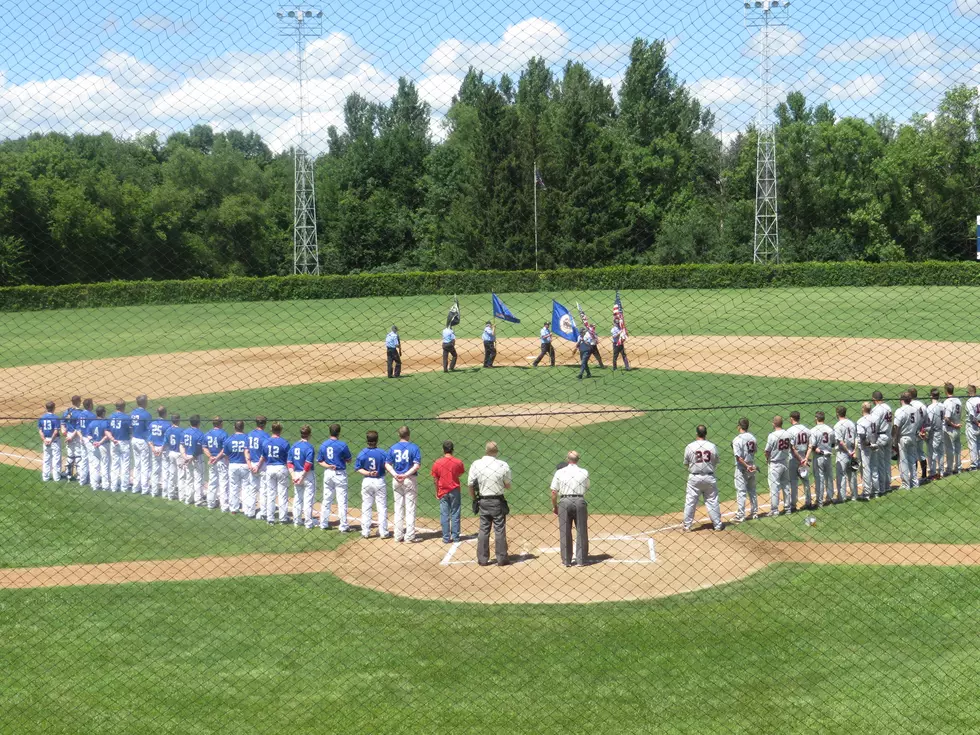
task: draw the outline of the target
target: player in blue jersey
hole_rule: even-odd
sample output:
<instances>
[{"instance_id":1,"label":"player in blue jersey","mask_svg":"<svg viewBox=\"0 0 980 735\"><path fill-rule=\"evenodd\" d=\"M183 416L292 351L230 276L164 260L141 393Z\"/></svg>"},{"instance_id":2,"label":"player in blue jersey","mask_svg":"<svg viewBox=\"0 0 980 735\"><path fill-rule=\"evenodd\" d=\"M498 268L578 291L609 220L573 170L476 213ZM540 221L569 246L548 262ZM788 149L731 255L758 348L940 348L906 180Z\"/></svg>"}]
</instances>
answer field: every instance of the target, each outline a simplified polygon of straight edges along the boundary
<instances>
[{"instance_id":1,"label":"player in blue jersey","mask_svg":"<svg viewBox=\"0 0 980 735\"><path fill-rule=\"evenodd\" d=\"M147 395L143 394L136 397L137 407L130 412L130 419L132 435L131 445L133 461L133 492L145 495L152 495L152 490L150 478L151 472L151 449L148 441L149 435L149 425L152 418L146 407L148 400Z\"/></svg>"},{"instance_id":2,"label":"player in blue jersey","mask_svg":"<svg viewBox=\"0 0 980 735\"><path fill-rule=\"evenodd\" d=\"M112 465L110 472L110 488L112 492L127 492L130 488L131 424L129 414L125 411L126 403L119 399L115 404L116 411L109 416L109 433L111 437L110 449Z\"/></svg>"},{"instance_id":3,"label":"player in blue jersey","mask_svg":"<svg viewBox=\"0 0 980 735\"><path fill-rule=\"evenodd\" d=\"M183 481L184 467L181 457L180 449L184 430L180 426L181 419L179 413L173 413L171 417L171 425L165 433L166 461L165 466L166 470L164 484L163 497L169 500L178 500L178 488L182 486Z\"/></svg>"},{"instance_id":4,"label":"player in blue jersey","mask_svg":"<svg viewBox=\"0 0 980 735\"><path fill-rule=\"evenodd\" d=\"M234 515L241 510L243 497L247 494L247 490L250 480L250 474L246 457L248 438L244 431L244 421L239 420L234 423L234 433L226 439L223 452L229 464L228 469L228 479L229 511ZM254 518L254 502L250 518Z\"/></svg>"},{"instance_id":5,"label":"player in blue jersey","mask_svg":"<svg viewBox=\"0 0 980 735\"><path fill-rule=\"evenodd\" d=\"M181 498L186 505L194 504L200 507L205 505L204 494L204 459L203 455L204 435L200 428L200 416L196 414L189 418L190 427L184 430L181 439L180 453L184 468L184 484L181 490Z\"/></svg>"},{"instance_id":6,"label":"player in blue jersey","mask_svg":"<svg viewBox=\"0 0 980 735\"><path fill-rule=\"evenodd\" d=\"M387 489L385 478L387 454L385 450L378 447L378 433L372 430L367 432L366 437L367 447L361 450L356 458L354 468L363 477L361 490L362 498L361 533L364 538L369 538L372 520L372 506L376 507L379 530L379 538L388 538L387 523Z\"/></svg>"},{"instance_id":7,"label":"player in blue jersey","mask_svg":"<svg viewBox=\"0 0 980 735\"><path fill-rule=\"evenodd\" d=\"M353 459L348 445L339 439L341 428L339 424L334 423L329 426L330 437L321 444L317 458L318 464L324 469L323 484L323 499L321 504L319 528L328 529L332 503L335 496L337 501L338 530L343 533L349 532L348 515L348 489L347 466Z\"/></svg>"},{"instance_id":8,"label":"player in blue jersey","mask_svg":"<svg viewBox=\"0 0 980 735\"><path fill-rule=\"evenodd\" d=\"M204 452L207 463L208 474L207 489L207 505L211 509L220 507L222 513L230 511L228 496L228 461L224 451L224 444L228 437L227 433L223 429L223 421L219 415L212 419L212 429L204 435Z\"/></svg>"},{"instance_id":9,"label":"player in blue jersey","mask_svg":"<svg viewBox=\"0 0 980 735\"><path fill-rule=\"evenodd\" d=\"M148 429L148 441L150 449L151 468L150 475L150 485L151 495L158 497L163 496L163 489L166 483L168 461L166 442L166 434L171 424L167 417L168 412L165 406L160 405L157 409L158 418L150 422Z\"/></svg>"},{"instance_id":10,"label":"player in blue jersey","mask_svg":"<svg viewBox=\"0 0 980 735\"><path fill-rule=\"evenodd\" d=\"M76 395L71 397L71 405L62 413L62 435L64 439L64 448L63 455L66 461L66 465L64 475L69 482L78 480L78 471L79 457L81 453L81 441L76 417L81 410L81 397Z\"/></svg>"},{"instance_id":11,"label":"player in blue jersey","mask_svg":"<svg viewBox=\"0 0 980 735\"><path fill-rule=\"evenodd\" d=\"M312 432L310 425L304 425L300 431L300 441L292 445L289 451L287 466L291 474L292 483L294 487L293 516L295 526L305 525L307 529L313 529L313 506L316 487L314 458L315 452L313 445L309 442Z\"/></svg>"},{"instance_id":12,"label":"player in blue jersey","mask_svg":"<svg viewBox=\"0 0 980 735\"><path fill-rule=\"evenodd\" d=\"M262 455L265 463L266 488L266 500L265 505L267 522L272 526L275 522L275 512L277 504L279 509L279 522L286 522L288 513L288 494L289 476L286 464L289 459L290 444L281 437L282 429L281 423L275 421L271 427L271 436L265 444Z\"/></svg>"},{"instance_id":13,"label":"player in blue jersey","mask_svg":"<svg viewBox=\"0 0 980 735\"><path fill-rule=\"evenodd\" d=\"M95 411L96 418L89 422L89 427L88 431L93 454L90 464L90 471L93 489L105 491L110 490L110 460L108 444L110 440L107 436L108 423L106 419L106 410L104 406L98 406Z\"/></svg>"},{"instance_id":14,"label":"player in blue jersey","mask_svg":"<svg viewBox=\"0 0 980 735\"><path fill-rule=\"evenodd\" d=\"M60 437L62 426L62 419L54 413L55 405L54 401L48 401L45 405L46 412L39 418L37 423L39 435L42 441L42 482L57 481L61 480L61 452Z\"/></svg>"},{"instance_id":15,"label":"player in blue jersey","mask_svg":"<svg viewBox=\"0 0 980 735\"><path fill-rule=\"evenodd\" d=\"M394 538L396 542L416 542L415 530L417 499L418 495L417 474L422 462L420 448L410 441L410 430L406 425L398 429L399 441L389 449L386 458L386 470L393 477L392 485L394 504Z\"/></svg>"},{"instance_id":16,"label":"player in blue jersey","mask_svg":"<svg viewBox=\"0 0 980 735\"><path fill-rule=\"evenodd\" d=\"M266 519L265 498L266 477L262 471L264 462L263 451L269 436L264 430L267 420L265 416L257 416L255 420L256 428L248 434L246 454L247 465L250 473L249 481L243 501L243 507L246 517ZM259 506L259 511L256 515L256 502Z\"/></svg>"},{"instance_id":17,"label":"player in blue jersey","mask_svg":"<svg viewBox=\"0 0 980 735\"><path fill-rule=\"evenodd\" d=\"M76 419L80 443L80 454L78 467L79 483L85 485L91 485L90 463L92 458L93 451L89 434L89 423L96 418L95 414L92 410L93 402L91 398L85 398L82 403L82 408L76 415Z\"/></svg>"}]
</instances>

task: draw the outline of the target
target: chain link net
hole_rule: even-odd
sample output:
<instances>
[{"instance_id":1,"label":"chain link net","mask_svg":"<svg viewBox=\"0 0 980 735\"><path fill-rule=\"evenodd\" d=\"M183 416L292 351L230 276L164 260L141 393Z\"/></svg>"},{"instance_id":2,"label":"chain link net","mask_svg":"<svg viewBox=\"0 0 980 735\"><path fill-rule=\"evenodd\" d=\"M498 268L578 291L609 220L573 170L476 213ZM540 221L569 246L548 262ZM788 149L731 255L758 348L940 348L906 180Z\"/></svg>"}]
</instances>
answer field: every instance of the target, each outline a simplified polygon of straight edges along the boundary
<instances>
[{"instance_id":1,"label":"chain link net","mask_svg":"<svg viewBox=\"0 0 980 735\"><path fill-rule=\"evenodd\" d=\"M758 4L387 5L287 8L173 1L14 12L0 32L0 284L35 302L0 319L0 733L252 732L973 732L976 635L980 437L973 302L978 288L937 284L766 288L632 289L605 270L586 288L408 293L396 273L410 270L541 269L590 266L752 261L763 47L769 48L782 261L972 259L977 182L976 2L869 5L793 3L764 40L745 18ZM390 279L390 295L254 301L240 279L203 282L215 298L187 297L188 279L293 274L296 151L309 153L320 274ZM302 122L295 12L304 13Z\"/></svg>"}]
</instances>

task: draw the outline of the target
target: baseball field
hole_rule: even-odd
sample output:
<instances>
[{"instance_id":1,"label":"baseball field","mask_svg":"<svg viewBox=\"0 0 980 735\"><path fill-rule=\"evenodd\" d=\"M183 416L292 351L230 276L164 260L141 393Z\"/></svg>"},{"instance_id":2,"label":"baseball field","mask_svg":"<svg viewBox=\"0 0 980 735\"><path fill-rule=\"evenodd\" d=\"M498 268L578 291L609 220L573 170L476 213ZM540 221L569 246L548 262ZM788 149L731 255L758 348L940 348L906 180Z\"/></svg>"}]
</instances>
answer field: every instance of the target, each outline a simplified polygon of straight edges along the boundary
<instances>
[{"instance_id":1,"label":"baseball field","mask_svg":"<svg viewBox=\"0 0 980 735\"><path fill-rule=\"evenodd\" d=\"M730 442L743 415L763 444L774 415L800 410L805 424L843 404L853 420L875 389L893 406L910 383L928 404L928 389L952 381L958 395L980 376L970 310L977 288L818 289L622 291L633 371L612 371L608 332L614 292L499 294L522 323L497 323L497 367L481 368L483 322L490 318L490 295L461 297L457 372L442 373L440 335L451 299L443 296L85 309L3 314L0 334L0 636L4 676L0 731L21 733L388 732L973 732L978 711L973 694L980 652L974 633L980 577L980 473L964 473L873 500L735 524ZM249 421L259 413L283 422L289 442L309 423L317 446L335 420L356 455L371 428L388 447L404 423L423 452L418 545L258 522L165 500L40 481L36 420L48 399L62 412L73 393L106 405L143 393L172 412ZM508 534L512 564L483 568L476 565L475 522L464 497L463 540L444 546L439 529L439 509L427 470L448 438L468 466L493 439L513 471ZM562 568L548 487L556 465L573 448L590 474L591 565ZM727 530L713 533L700 508L694 533L680 531L686 476L682 454L701 422L721 451L718 478ZM572 308L579 300L599 329L604 367L580 382L574 345L556 339L557 366L530 367L553 298ZM403 341L403 378L386 379L384 335L395 323ZM361 495L352 473L350 503L356 528ZM759 479L759 503L768 511L768 486Z\"/></svg>"}]
</instances>

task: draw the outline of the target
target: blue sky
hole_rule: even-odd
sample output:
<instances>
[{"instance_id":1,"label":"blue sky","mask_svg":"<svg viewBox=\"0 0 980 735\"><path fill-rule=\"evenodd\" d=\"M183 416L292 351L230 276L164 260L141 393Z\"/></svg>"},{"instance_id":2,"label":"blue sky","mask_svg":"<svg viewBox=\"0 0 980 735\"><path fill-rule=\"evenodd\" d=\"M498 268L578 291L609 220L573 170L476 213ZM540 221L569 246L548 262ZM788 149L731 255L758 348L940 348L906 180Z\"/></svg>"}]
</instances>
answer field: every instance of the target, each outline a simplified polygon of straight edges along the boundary
<instances>
[{"instance_id":1,"label":"blue sky","mask_svg":"<svg viewBox=\"0 0 980 735\"><path fill-rule=\"evenodd\" d=\"M165 134L203 121L221 129L236 127L258 130L276 148L288 145L295 131L295 58L291 44L277 33L274 4L217 0L162 0L134 2L79 2L62 11L26 5L6 15L0 37L0 138L47 130L109 131L125 137L153 129ZM630 41L636 36L667 40L672 70L718 113L718 129L728 134L750 122L759 105L757 42L745 26L740 2L584 1L486 4L474 0L402 2L369 0L355 4L319 6L325 13L322 38L309 46L309 125L314 149L322 147L327 124L340 124L340 107L347 94L355 91L375 99L388 99L400 74L415 79L438 121L466 67L472 62L493 75L518 72L530 55L544 55L557 69L565 60L579 59L616 88L621 80ZM944 90L954 83L980 84L980 0L863 3L793 1L785 28L774 31L776 94L801 88L813 102L826 100L841 114L888 114L900 120L934 110Z\"/></svg>"}]
</instances>

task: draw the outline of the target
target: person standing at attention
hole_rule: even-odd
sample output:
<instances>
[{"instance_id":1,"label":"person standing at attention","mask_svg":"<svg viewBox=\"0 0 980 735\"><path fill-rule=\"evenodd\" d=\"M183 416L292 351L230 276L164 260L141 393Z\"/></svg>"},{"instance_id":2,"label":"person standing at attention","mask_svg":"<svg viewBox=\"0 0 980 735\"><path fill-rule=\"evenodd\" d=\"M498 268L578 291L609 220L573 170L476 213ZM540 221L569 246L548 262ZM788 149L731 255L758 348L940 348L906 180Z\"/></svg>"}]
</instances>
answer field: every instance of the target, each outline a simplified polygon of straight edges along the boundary
<instances>
[{"instance_id":1,"label":"person standing at attention","mask_svg":"<svg viewBox=\"0 0 980 735\"><path fill-rule=\"evenodd\" d=\"M387 357L387 378L399 378L401 375L401 344L397 326L392 325L391 329L385 338L385 342Z\"/></svg>"},{"instance_id":2,"label":"person standing at attention","mask_svg":"<svg viewBox=\"0 0 980 735\"><path fill-rule=\"evenodd\" d=\"M459 479L465 472L464 463L453 455L454 449L453 441L443 441L443 456L434 463L431 470L431 475L434 479L435 483L436 496L440 505L440 520L442 532L442 539L444 544L459 542L460 538L461 506L461 488Z\"/></svg>"},{"instance_id":3,"label":"person standing at attention","mask_svg":"<svg viewBox=\"0 0 980 735\"><path fill-rule=\"evenodd\" d=\"M480 521L477 548L477 559L480 566L490 565L489 552L489 532L492 524L495 535L495 551L498 566L507 565L506 516L510 511L504 494L511 486L511 470L508 464L498 458L499 449L496 442L491 441L486 443L484 456L473 463L469 472L467 485L472 498L476 497L474 488L479 487L478 509Z\"/></svg>"},{"instance_id":4,"label":"person standing at attention","mask_svg":"<svg viewBox=\"0 0 980 735\"><path fill-rule=\"evenodd\" d=\"M555 472L550 486L553 511L558 517L559 525L560 549L563 566L568 567L573 565L584 566L588 555L588 513L585 495L590 487L589 472L578 465L580 457L577 451L570 451L567 455L567 465ZM572 531L573 524L576 530L576 540L573 556Z\"/></svg>"}]
</instances>

